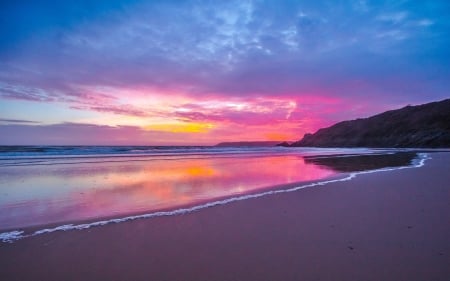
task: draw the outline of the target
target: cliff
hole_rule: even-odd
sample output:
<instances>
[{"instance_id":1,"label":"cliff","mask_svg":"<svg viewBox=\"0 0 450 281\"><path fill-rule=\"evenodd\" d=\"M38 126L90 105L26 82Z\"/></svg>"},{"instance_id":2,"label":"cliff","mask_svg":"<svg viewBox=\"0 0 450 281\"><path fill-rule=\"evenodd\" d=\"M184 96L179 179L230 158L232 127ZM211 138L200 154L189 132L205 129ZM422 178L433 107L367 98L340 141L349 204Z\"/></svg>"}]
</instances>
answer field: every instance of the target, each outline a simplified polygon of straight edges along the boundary
<instances>
[{"instance_id":1,"label":"cliff","mask_svg":"<svg viewBox=\"0 0 450 281\"><path fill-rule=\"evenodd\" d=\"M326 147L428 147L432 148L437 147L450 147L450 99L416 106L409 106L396 110L389 111L367 118L341 122L327 128L323 128L312 134L305 134L302 140L293 143L291 146Z\"/></svg>"}]
</instances>

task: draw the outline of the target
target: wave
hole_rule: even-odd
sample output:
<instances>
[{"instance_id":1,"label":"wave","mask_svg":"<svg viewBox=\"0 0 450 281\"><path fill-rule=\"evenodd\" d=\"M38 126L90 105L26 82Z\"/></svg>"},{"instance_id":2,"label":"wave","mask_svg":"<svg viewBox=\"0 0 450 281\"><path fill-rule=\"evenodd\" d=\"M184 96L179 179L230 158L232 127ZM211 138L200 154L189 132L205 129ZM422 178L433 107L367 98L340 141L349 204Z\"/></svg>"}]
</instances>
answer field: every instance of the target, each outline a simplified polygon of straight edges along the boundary
<instances>
[{"instance_id":1,"label":"wave","mask_svg":"<svg viewBox=\"0 0 450 281\"><path fill-rule=\"evenodd\" d=\"M168 160L189 159L204 158L237 157L242 156L249 157L287 155L305 156L312 155L333 155L351 153L357 153L358 155L367 154L388 153L390 149L351 148L296 148L274 147L163 147L143 147L139 150L135 150L134 146L126 147L81 147L77 146L69 147L58 147L48 146L42 147L42 151L35 152L36 147L10 147L0 146L0 167L13 166L43 165L97 163L110 162L144 161L153 160ZM396 152L402 151L396 148Z\"/></svg>"},{"instance_id":2,"label":"wave","mask_svg":"<svg viewBox=\"0 0 450 281\"><path fill-rule=\"evenodd\" d=\"M0 241L7 243L11 243L18 240L43 234L61 231L82 230L106 225L110 224L149 218L158 217L179 215L193 212L208 208L227 204L239 201L247 200L266 196L297 191L304 188L327 185L331 183L347 181L351 180L359 175L405 169L410 168L418 168L425 165L425 161L432 158L426 153L418 153L418 157L412 161L412 165L392 168L384 168L366 171L361 171L349 173L343 178L321 181L284 189L271 190L254 194L249 194L213 201L198 205L186 208L182 208L169 211L161 211L138 215L129 216L81 224L67 224L51 228L46 228L27 234L22 230L17 230L1 233L0 234Z\"/></svg>"},{"instance_id":3,"label":"wave","mask_svg":"<svg viewBox=\"0 0 450 281\"><path fill-rule=\"evenodd\" d=\"M367 148L297 148L275 147L226 147L204 146L0 146L0 158L7 158L5 159L28 157L32 158L41 157L75 156L118 156L141 155L162 155L185 154L198 154L231 153L252 153L275 152L284 152L282 153L297 152L313 153L322 152L329 153L347 151L355 151L362 152L372 150Z\"/></svg>"}]
</instances>

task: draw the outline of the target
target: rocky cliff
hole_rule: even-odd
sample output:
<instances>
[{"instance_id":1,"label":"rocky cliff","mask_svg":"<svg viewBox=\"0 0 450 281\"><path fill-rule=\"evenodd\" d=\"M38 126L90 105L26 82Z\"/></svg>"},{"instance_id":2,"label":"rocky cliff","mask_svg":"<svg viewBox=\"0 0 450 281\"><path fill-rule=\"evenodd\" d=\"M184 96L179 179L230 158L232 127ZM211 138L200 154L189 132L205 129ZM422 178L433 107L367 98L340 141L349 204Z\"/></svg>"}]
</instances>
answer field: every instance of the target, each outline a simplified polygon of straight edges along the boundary
<instances>
[{"instance_id":1,"label":"rocky cliff","mask_svg":"<svg viewBox=\"0 0 450 281\"><path fill-rule=\"evenodd\" d=\"M367 118L340 122L330 127L321 129L313 134L305 134L302 140L293 143L291 146L334 147L431 147L450 148L450 99L445 100L416 106L409 106L396 110L389 111Z\"/></svg>"}]
</instances>

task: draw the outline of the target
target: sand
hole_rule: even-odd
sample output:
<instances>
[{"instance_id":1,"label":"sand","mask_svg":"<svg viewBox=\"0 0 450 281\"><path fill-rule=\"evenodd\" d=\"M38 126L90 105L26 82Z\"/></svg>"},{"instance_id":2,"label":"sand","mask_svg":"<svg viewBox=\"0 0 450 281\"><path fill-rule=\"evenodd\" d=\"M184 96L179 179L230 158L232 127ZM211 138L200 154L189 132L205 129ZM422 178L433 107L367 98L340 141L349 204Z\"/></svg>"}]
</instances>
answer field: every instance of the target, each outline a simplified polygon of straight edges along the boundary
<instances>
[{"instance_id":1,"label":"sand","mask_svg":"<svg viewBox=\"0 0 450 281\"><path fill-rule=\"evenodd\" d=\"M336 183L219 206L184 215L148 219L109 225L80 231L58 232L24 239L10 244L0 243L0 280L410 280L450 280L450 153L434 153L423 167L360 175L350 181Z\"/></svg>"}]
</instances>

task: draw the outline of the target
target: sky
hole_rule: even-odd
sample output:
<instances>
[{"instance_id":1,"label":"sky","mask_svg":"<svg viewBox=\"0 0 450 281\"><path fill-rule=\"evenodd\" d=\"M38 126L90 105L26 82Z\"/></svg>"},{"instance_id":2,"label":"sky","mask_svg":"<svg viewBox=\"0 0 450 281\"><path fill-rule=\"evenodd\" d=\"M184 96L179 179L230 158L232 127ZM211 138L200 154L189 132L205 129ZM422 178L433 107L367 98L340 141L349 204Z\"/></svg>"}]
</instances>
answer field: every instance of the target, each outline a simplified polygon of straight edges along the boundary
<instances>
[{"instance_id":1,"label":"sky","mask_svg":"<svg viewBox=\"0 0 450 281\"><path fill-rule=\"evenodd\" d=\"M420 104L450 98L450 0L412 1L405 0L387 1L352 0L314 1L170 1L124 1L120 0L98 1L38 1L5 0L0 5L0 144L13 145L208 145L226 141L291 141L300 139L303 135L344 120L367 117L374 114L412 104Z\"/></svg>"}]
</instances>

